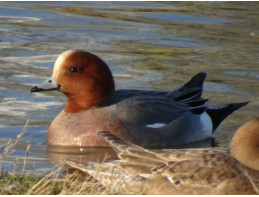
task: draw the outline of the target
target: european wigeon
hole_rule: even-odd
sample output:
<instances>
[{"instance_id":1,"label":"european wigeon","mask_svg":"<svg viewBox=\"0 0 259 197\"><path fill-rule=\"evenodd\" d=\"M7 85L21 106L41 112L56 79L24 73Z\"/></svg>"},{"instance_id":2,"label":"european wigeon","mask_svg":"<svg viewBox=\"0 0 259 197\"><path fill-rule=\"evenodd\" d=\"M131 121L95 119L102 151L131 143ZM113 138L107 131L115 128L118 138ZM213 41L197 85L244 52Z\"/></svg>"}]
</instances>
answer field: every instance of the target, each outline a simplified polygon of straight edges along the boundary
<instances>
[{"instance_id":1,"label":"european wigeon","mask_svg":"<svg viewBox=\"0 0 259 197\"><path fill-rule=\"evenodd\" d=\"M148 150L126 141L124 141L107 132L100 132L100 134L118 153L121 160L105 163L92 163L87 165L77 164L70 161L65 161L69 166L86 172L100 181L102 185L119 194L177 194L186 195L197 194L201 195L216 194L230 194L235 195L248 194L259 194L259 117L240 127L232 139L230 148L218 148L176 149Z\"/></svg>"},{"instance_id":2,"label":"european wigeon","mask_svg":"<svg viewBox=\"0 0 259 197\"><path fill-rule=\"evenodd\" d=\"M234 111L247 104L247 102L220 106L213 106L205 104L207 100L200 97L202 92L203 83L206 76L206 73L199 73L183 86L174 92L160 91L134 90L115 90L114 80L111 71L105 62L97 56L91 53L80 50L68 50L59 55L55 63L52 76L41 84L32 88L30 92L35 92L56 90L65 94L67 98L66 106L62 112L54 119L49 128L47 139L48 143L53 145L72 146L110 146L96 133L99 131L108 131L122 139L126 139L134 143L147 148L166 148L200 140L210 137L215 130L223 120L225 118Z\"/></svg>"}]
</instances>

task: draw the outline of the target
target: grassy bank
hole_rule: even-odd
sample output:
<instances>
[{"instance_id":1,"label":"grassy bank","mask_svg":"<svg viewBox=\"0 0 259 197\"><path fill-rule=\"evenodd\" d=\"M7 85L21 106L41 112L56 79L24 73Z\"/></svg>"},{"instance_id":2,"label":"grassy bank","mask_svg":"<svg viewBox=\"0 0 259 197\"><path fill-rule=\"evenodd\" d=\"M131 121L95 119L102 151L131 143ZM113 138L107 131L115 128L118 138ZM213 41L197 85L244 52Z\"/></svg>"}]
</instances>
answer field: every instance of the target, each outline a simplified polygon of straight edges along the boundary
<instances>
[{"instance_id":1,"label":"grassy bank","mask_svg":"<svg viewBox=\"0 0 259 197\"><path fill-rule=\"evenodd\" d=\"M5 144L0 147L1 152L0 155L0 195L15 195L22 194L29 195L27 194L44 195L51 195L64 194L62 195L71 194L79 195L94 194L115 194L107 188L105 188L94 179L86 174L72 169L67 169L61 164L53 169L50 173L44 175L22 174L24 173L19 174L6 171L2 169L2 162L7 155L12 152L15 146L25 132L25 129L28 123L27 122L22 132L19 134L15 140L11 139Z\"/></svg>"},{"instance_id":2,"label":"grassy bank","mask_svg":"<svg viewBox=\"0 0 259 197\"><path fill-rule=\"evenodd\" d=\"M60 178L55 178L62 170L61 166L59 169L55 170L49 174L42 176L31 175L21 174L14 174L2 171L0 177L0 194L3 195L33 195L31 194L40 195L55 195L60 194L65 195L72 194L76 195L97 194L113 194L108 189L103 187L91 177L86 175L82 175L80 172L76 171L72 173L67 171L64 177Z\"/></svg>"}]
</instances>

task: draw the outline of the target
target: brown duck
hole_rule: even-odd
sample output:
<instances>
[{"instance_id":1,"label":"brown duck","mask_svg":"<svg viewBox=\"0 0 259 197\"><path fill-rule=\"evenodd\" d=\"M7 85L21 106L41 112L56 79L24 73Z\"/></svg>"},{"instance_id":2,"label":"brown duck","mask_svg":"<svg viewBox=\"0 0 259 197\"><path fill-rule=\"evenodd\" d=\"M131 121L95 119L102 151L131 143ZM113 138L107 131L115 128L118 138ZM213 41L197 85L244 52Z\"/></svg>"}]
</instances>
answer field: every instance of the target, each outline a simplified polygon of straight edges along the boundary
<instances>
[{"instance_id":1,"label":"brown duck","mask_svg":"<svg viewBox=\"0 0 259 197\"><path fill-rule=\"evenodd\" d=\"M104 138L118 153L120 160L107 163L95 163L87 165L80 165L66 160L66 164L86 172L93 176L105 186L111 188L111 190L121 194L259 194L259 118L249 121L249 122L239 128L232 139L230 148L221 148L177 149L149 150L120 139L107 132L99 132L100 136Z\"/></svg>"}]
</instances>

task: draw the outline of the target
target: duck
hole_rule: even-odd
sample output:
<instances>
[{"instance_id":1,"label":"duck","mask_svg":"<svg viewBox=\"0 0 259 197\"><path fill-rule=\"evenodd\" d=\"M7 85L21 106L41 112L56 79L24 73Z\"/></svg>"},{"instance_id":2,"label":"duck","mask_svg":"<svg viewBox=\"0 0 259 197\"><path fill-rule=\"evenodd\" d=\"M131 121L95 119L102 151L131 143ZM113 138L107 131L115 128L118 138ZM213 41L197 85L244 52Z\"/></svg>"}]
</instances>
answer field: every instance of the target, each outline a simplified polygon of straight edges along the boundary
<instances>
[{"instance_id":1,"label":"duck","mask_svg":"<svg viewBox=\"0 0 259 197\"><path fill-rule=\"evenodd\" d=\"M233 112L247 104L249 102L235 103L219 106L215 106L207 104L208 99L201 98L206 73L201 72L192 77L189 81L180 88L174 91L160 91L146 90L124 89L115 90L115 85L113 76L111 71L107 64L98 56L89 52L81 50L69 50L60 54L55 62L51 78L47 79L40 84L31 88L31 92L54 91L63 92L67 99L64 109L57 115L50 125L48 130L47 139L48 144L60 146L88 146L109 147L110 145L98 135L97 131L109 131L116 136L146 148L168 148L199 141L204 139L211 138L212 134L224 119Z\"/></svg>"},{"instance_id":2,"label":"duck","mask_svg":"<svg viewBox=\"0 0 259 197\"><path fill-rule=\"evenodd\" d=\"M164 194L171 195L207 195L211 194L216 195L218 194L223 195L259 194L259 118L255 118L240 127L234 135L232 139L229 147L200 148L180 149L161 149L157 150L144 148L125 140L121 139L106 131L99 132L100 136L107 141L118 154L119 160L102 163L95 163L81 164L66 160L64 161L68 168L77 169L84 172L93 177L105 187L110 188L111 192L118 194L139 194L160 195Z\"/></svg>"}]
</instances>

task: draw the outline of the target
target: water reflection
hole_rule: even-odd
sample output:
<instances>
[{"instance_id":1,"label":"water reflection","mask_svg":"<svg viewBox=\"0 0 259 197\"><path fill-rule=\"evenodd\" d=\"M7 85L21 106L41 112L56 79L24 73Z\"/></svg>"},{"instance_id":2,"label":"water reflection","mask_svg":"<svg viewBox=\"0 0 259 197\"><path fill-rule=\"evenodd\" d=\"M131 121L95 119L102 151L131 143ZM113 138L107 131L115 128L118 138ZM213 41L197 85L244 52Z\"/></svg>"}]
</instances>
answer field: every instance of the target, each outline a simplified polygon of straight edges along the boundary
<instances>
[{"instance_id":1,"label":"water reflection","mask_svg":"<svg viewBox=\"0 0 259 197\"><path fill-rule=\"evenodd\" d=\"M230 138L237 127L252 118L258 116L259 96L257 84L258 80L259 26L258 22L259 14L259 2L0 2L0 128L0 136L1 142L6 142L10 138L14 138L22 129L27 119L30 121L27 131L16 149L5 161L5 168L11 170L8 165L16 162L22 165L27 145L33 144L29 152L29 159L35 166L28 163L28 169L50 169L47 154L54 152L56 155L49 158L63 158L62 154L53 151L46 151L46 135L49 124L53 119L63 108L65 99L61 93L53 92L48 92L33 94L29 92L31 87L38 84L51 74L53 63L58 55L68 49L81 49L90 51L98 55L108 63L115 77L117 89L126 88L165 90L174 90L183 84L192 76L200 71L209 73L204 88L203 98L210 98L209 103L218 105L226 103L239 102L250 100L250 104L228 117L220 126L215 133L220 146L227 146Z\"/></svg>"}]
</instances>

